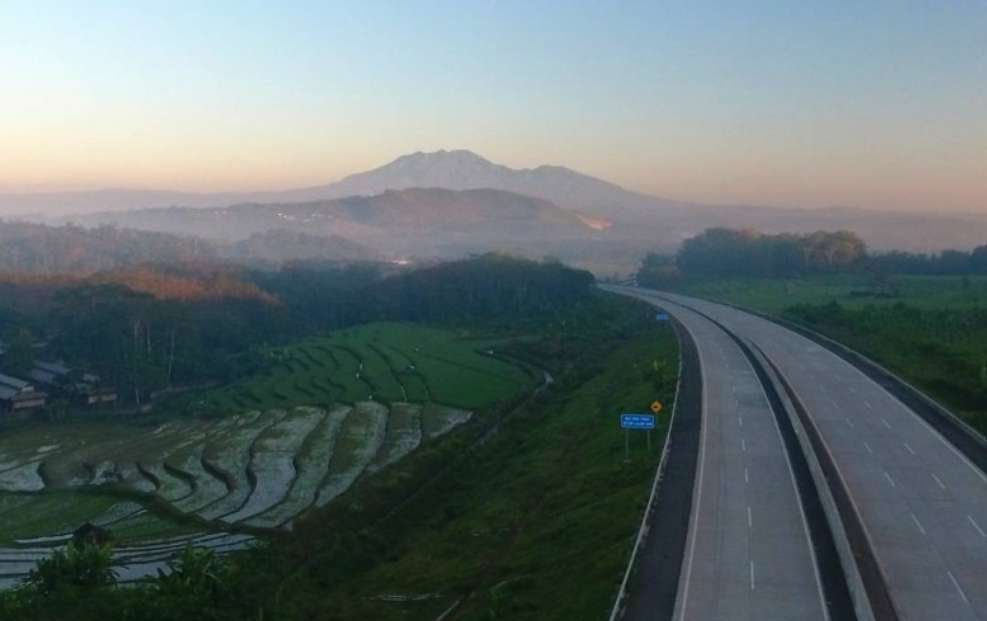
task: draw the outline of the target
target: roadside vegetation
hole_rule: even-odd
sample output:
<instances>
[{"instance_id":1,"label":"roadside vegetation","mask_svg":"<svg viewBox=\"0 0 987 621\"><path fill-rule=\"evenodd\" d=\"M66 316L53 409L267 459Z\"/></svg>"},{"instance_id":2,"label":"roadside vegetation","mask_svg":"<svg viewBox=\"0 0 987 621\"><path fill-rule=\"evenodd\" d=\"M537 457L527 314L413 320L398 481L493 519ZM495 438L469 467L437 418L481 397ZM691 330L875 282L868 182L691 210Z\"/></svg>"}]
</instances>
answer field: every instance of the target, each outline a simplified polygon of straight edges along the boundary
<instances>
[{"instance_id":1,"label":"roadside vegetation","mask_svg":"<svg viewBox=\"0 0 987 621\"><path fill-rule=\"evenodd\" d=\"M451 359L484 379L482 391L494 390L501 375L523 381L524 391L489 404L459 428L386 465L419 436L412 421L427 419L429 407L392 409L394 436L385 435L367 465L375 475L356 478L338 500L297 520L292 531L276 536L252 550L223 558L206 550L204 556L173 559L172 576L121 589L101 581L80 583L43 564L39 571L55 580L37 578L0 595L0 616L6 619L121 619L125 618L282 619L433 619L446 610L450 619L528 618L533 619L594 619L604 616L619 583L647 495L667 423L666 413L646 452L643 434L632 438L631 462L623 463L623 434L616 426L621 409L640 411L658 397L672 410L677 367L676 340L668 325L657 323L646 305L591 291L581 299L548 312L532 313L509 327L495 318L485 322L457 320L455 338L428 328L379 323L355 328L348 338L334 333L322 345L354 348L367 373L384 373L392 391L405 379L391 369L414 366L424 377L422 390L431 389L430 362L452 384L464 378L445 369ZM282 433L268 434L263 446L316 458L311 441L295 441ZM304 377L296 358L316 367L298 348L288 348L283 359ZM420 428L423 439L443 427L434 424ZM336 420L338 443L344 442L345 421ZM333 421L326 417L318 428L329 436ZM388 341L409 358L391 357ZM375 348L382 350L381 362L368 362ZM414 345L427 338L436 355L428 359L428 345ZM277 460L268 460L264 468L277 473ZM517 375L519 368L536 369L538 373ZM305 413L292 413L304 427Z\"/></svg>"},{"instance_id":2,"label":"roadside vegetation","mask_svg":"<svg viewBox=\"0 0 987 621\"><path fill-rule=\"evenodd\" d=\"M900 252L868 254L845 233L804 236L768 236L749 231L709 231L685 244L677 257L648 256L636 278L641 285L675 290L699 297L736 304L798 322L861 352L905 378L966 419L983 433L987 433L987 245L969 252L949 251L931 255Z\"/></svg>"}]
</instances>

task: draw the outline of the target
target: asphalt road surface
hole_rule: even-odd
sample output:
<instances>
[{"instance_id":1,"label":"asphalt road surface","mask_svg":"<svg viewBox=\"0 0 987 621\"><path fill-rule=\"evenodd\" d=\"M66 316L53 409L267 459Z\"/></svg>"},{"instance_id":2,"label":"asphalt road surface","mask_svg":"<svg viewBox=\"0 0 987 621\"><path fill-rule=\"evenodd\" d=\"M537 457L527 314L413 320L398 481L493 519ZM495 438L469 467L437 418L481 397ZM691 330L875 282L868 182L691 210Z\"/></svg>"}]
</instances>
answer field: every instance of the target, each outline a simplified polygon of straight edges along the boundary
<instances>
[{"instance_id":1,"label":"asphalt road surface","mask_svg":"<svg viewBox=\"0 0 987 621\"><path fill-rule=\"evenodd\" d=\"M777 324L727 306L681 296L661 296L702 312L735 334L759 346L785 376L819 430L845 484L870 541L899 618L920 621L942 620L955 621L987 620L987 476L910 409L852 365L816 343ZM669 303L669 311L679 312Z\"/></svg>"},{"instance_id":2,"label":"asphalt road surface","mask_svg":"<svg viewBox=\"0 0 987 621\"><path fill-rule=\"evenodd\" d=\"M798 498L794 477L777 424L759 380L738 345L716 325L694 312L668 304L666 308L686 327L696 343L703 375L703 408L696 481L691 516L673 618L684 620L822 620L828 617L807 525ZM632 616L648 618L640 609Z\"/></svg>"}]
</instances>

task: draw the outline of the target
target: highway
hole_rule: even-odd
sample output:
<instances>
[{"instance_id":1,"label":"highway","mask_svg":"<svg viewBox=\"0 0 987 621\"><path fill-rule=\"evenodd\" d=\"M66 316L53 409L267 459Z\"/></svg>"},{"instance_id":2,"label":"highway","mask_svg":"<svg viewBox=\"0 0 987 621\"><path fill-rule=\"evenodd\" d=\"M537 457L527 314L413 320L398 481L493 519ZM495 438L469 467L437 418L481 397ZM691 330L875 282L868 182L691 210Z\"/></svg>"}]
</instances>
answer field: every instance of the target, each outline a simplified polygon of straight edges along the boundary
<instances>
[{"instance_id":1,"label":"highway","mask_svg":"<svg viewBox=\"0 0 987 621\"><path fill-rule=\"evenodd\" d=\"M636 290L631 294L643 296L683 319L693 315L682 307L698 310L740 338L759 347L784 376L820 434L863 525L898 618L910 620L987 621L987 499L987 477L924 420L854 366L814 342L778 324L731 307L687 297ZM703 360L703 372L716 366L715 357ZM699 332L701 340L712 338Z\"/></svg>"},{"instance_id":2,"label":"highway","mask_svg":"<svg viewBox=\"0 0 987 621\"><path fill-rule=\"evenodd\" d=\"M702 369L702 419L696 480L690 521L675 606L675 620L765 620L780 619L827 620L827 611L807 524L800 505L795 480L775 418L761 385L741 349L727 334L710 321L686 309L667 304L695 341ZM656 618L647 611L633 610L629 618Z\"/></svg>"}]
</instances>

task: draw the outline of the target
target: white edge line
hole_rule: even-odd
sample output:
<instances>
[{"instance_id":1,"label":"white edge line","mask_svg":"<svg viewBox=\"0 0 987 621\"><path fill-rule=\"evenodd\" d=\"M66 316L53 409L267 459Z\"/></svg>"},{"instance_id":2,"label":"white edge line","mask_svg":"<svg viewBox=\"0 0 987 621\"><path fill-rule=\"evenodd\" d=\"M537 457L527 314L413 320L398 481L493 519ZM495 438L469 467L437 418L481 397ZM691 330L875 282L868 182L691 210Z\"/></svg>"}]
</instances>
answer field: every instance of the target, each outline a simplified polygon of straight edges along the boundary
<instances>
[{"instance_id":1,"label":"white edge line","mask_svg":"<svg viewBox=\"0 0 987 621\"><path fill-rule=\"evenodd\" d=\"M812 416L808 414L807 419L809 423L815 430L830 461L833 465L841 484L848 493L847 495L853 511L858 517L867 544L871 550L875 550L873 542L873 538L865 521L861 517L860 510L856 500L853 495L844 475L839 463L832 456L832 450L824 437L819 430ZM779 369L775 369L776 374L789 385L796 398L799 398L795 387L788 381L783 372ZM887 576L878 559L876 567L887 585Z\"/></svg>"},{"instance_id":2,"label":"white edge line","mask_svg":"<svg viewBox=\"0 0 987 621\"><path fill-rule=\"evenodd\" d=\"M680 571L680 577L684 574L684 582L680 582L680 590L676 598L677 615L673 613L673 618L684 619L687 607L692 567L694 560L696 544L698 537L698 520L702 499L702 483L704 475L704 469L707 439L707 431L708 383L702 372L704 368L702 350L692 330L682 320L678 321L689 335L695 345L702 380L701 425L701 439L698 460L699 464L695 479L691 520L689 531L687 536L689 540L689 555L683 561L683 567Z\"/></svg>"},{"instance_id":3,"label":"white edge line","mask_svg":"<svg viewBox=\"0 0 987 621\"><path fill-rule=\"evenodd\" d=\"M799 492L798 486L787 448L784 443L784 438L773 412L771 417L778 436L789 472L792 485L806 537L805 539L811 559L822 611L825 619L830 620L830 616L823 587L816 554L804 509ZM758 381L763 396L770 410L770 401L767 396L763 383ZM744 359L753 372L753 367L745 355ZM770 376L774 369L765 368L765 372ZM784 403L779 393L779 400L784 408ZM752 562L752 581L753 585L753 559ZM788 416L787 408L783 415ZM760 354L766 359L764 353ZM755 356L761 352L755 352ZM793 432L796 429L793 424Z\"/></svg>"},{"instance_id":4,"label":"white edge line","mask_svg":"<svg viewBox=\"0 0 987 621\"><path fill-rule=\"evenodd\" d=\"M782 452L785 457L806 536L806 544L810 554L822 611L825 619L830 619L815 551L813 547L807 521L801 499L798 494L797 484L794 473L777 420L772 412L771 418L782 445ZM703 381L703 413L701 426L703 438L700 449L700 471L696 481L698 485L701 480L702 466L704 458L706 434L706 382ZM693 505L693 525L690 531L691 545L689 563L689 569L691 574L691 563L695 548L695 525L698 520L698 502ZM743 359L761 390L762 395L770 409L770 404L763 384L758 377L746 355L742 355ZM670 300L659 298L664 302L677 306L707 321L717 329L730 336L725 330L697 312ZM703 362L701 350L692 332L686 326L686 329L694 339L701 367ZM684 601L679 615L673 615L673 618L684 619L685 611ZM751 559L751 588L754 589L754 565ZM689 574L686 574L686 588L679 594L687 596L688 588ZM680 596L675 604L677 609L679 605ZM731 339L731 343L739 349L737 345ZM699 496L701 500L701 486ZM680 322L684 327L684 322Z\"/></svg>"},{"instance_id":5,"label":"white edge line","mask_svg":"<svg viewBox=\"0 0 987 621\"><path fill-rule=\"evenodd\" d=\"M663 451L653 481L649 498L644 511L636 539L619 589L612 608L609 620L616 621L621 615L623 601L626 596L627 585L635 564L636 558L644 537L644 533L648 530L648 524L653 508L654 502L670 449L671 432L676 419L676 415L681 397L681 391L683 364L684 357L683 352L682 340L675 331L679 346L679 365L675 396L668 427L663 444Z\"/></svg>"},{"instance_id":6,"label":"white edge line","mask_svg":"<svg viewBox=\"0 0 987 621\"><path fill-rule=\"evenodd\" d=\"M970 461L965 455L911 408L906 405L896 396L870 377L855 365L847 361L834 352L811 339L772 319L769 314L761 314L739 307L694 297L698 301L719 306L765 322L803 339L814 345L820 347L822 351L848 366L865 379L868 384L876 387L898 404L912 417L923 425L949 449L956 455L987 484L987 474ZM897 374L889 370L871 358L840 342L805 326L800 326L821 339L858 356L865 361L910 389L923 400L941 411L952 420L964 428L964 432L975 434L974 439L983 444L982 436L973 430L955 414ZM873 409L871 404L866 400L862 400L866 407Z\"/></svg>"},{"instance_id":7,"label":"white edge line","mask_svg":"<svg viewBox=\"0 0 987 621\"><path fill-rule=\"evenodd\" d=\"M848 366L865 380L870 385L876 387L900 406L904 411L921 424L957 456L987 484L987 474L970 461L965 455L922 417L879 383L870 377L855 365L847 361L834 352L825 347L821 347L822 351ZM959 422L960 426L970 427L949 410L902 378L863 354L839 342L813 330L808 330L822 339L858 356L862 359L910 389L924 401L943 412L954 422ZM816 342L782 324L740 308L725 306L732 309L771 324L812 343ZM869 409L873 409L868 401L862 401Z\"/></svg>"}]
</instances>

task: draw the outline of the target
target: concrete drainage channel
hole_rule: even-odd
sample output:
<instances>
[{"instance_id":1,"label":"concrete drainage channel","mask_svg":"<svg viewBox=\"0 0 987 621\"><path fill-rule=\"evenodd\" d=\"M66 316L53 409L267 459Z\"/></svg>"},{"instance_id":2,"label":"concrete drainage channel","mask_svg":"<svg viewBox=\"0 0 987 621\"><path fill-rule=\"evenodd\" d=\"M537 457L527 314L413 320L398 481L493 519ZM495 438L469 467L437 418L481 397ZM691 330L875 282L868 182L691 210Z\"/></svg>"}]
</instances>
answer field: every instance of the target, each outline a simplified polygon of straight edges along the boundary
<instances>
[{"instance_id":1,"label":"concrete drainage channel","mask_svg":"<svg viewBox=\"0 0 987 621\"><path fill-rule=\"evenodd\" d=\"M842 479L809 416L781 372L758 347L749 344L705 314L690 308L715 324L738 344L761 382L782 433L785 448L795 472L799 496L807 518L830 618L869 621L895 621L899 618L888 591L887 582L877 562L871 543ZM676 324L680 345L680 386L676 398L676 412L635 547L609 619L672 619L689 521L696 465L701 411L702 378L694 343L684 328ZM649 537L653 525L662 526Z\"/></svg>"}]
</instances>

